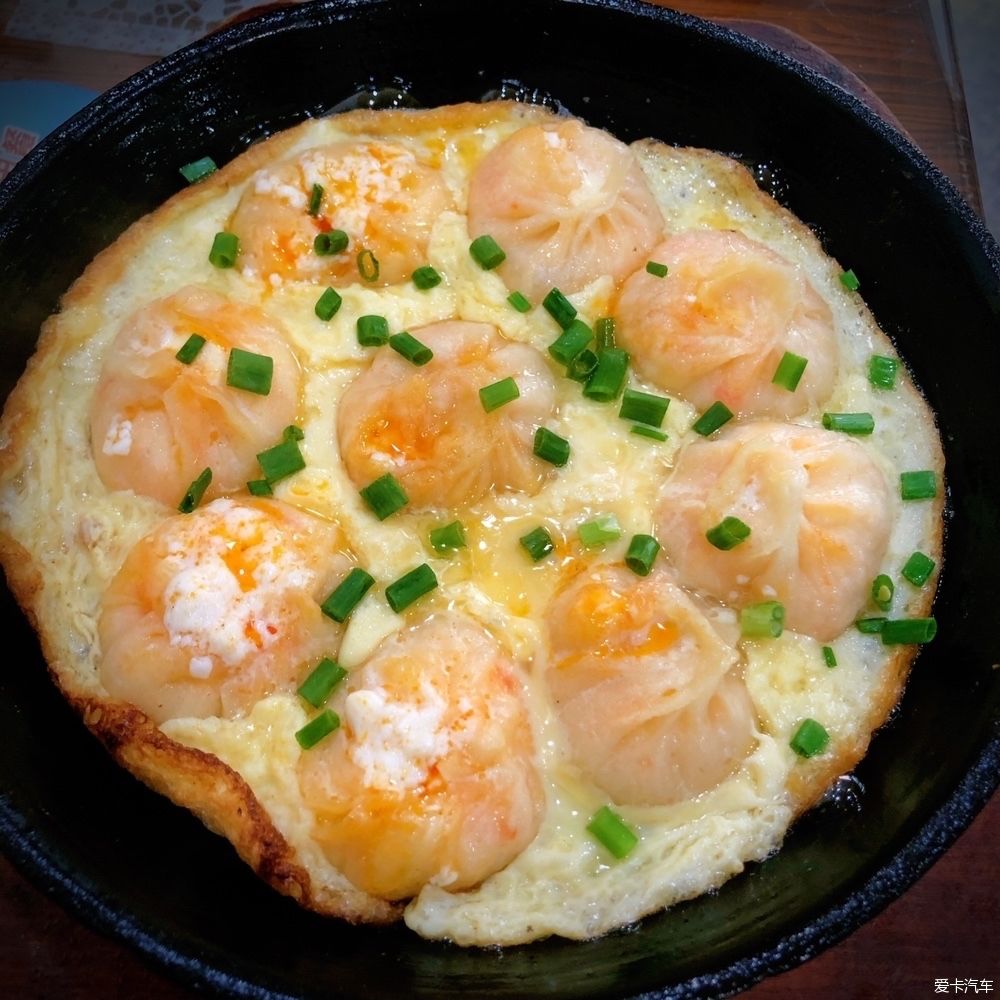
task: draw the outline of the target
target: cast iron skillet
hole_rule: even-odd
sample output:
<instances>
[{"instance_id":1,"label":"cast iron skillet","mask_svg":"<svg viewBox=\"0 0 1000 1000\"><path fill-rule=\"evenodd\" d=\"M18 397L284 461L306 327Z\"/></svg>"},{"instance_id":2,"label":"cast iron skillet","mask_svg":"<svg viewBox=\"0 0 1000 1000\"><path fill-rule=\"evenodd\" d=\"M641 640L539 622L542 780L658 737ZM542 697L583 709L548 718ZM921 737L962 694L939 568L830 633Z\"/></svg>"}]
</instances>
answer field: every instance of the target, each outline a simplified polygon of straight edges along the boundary
<instances>
[{"instance_id":1,"label":"cast iron skillet","mask_svg":"<svg viewBox=\"0 0 1000 1000\"><path fill-rule=\"evenodd\" d=\"M999 251L945 178L899 135L838 88L759 44L687 16L626 1L511 0L492 9L493 31L472 28L467 0L319 0L236 26L171 56L108 92L30 154L0 189L0 302L4 303L4 392L21 373L42 321L95 252L181 186L176 166L208 153L224 163L258 137L330 109L360 91L397 88L424 105L475 99L498 90L555 102L628 140L648 136L736 153L776 178L780 199L818 231L827 250L862 276L864 295L939 415L950 470L947 564L936 606L940 635L920 656L901 706L855 774L858 781L798 822L780 852L708 896L589 944L551 940L499 953L424 942L405 930L355 928L311 916L257 882L224 843L119 769L54 692L27 623L4 590L2 616L8 647L28 646L35 654L0 673L0 830L7 851L22 870L81 916L141 950L183 981L249 997L472 997L719 996L802 961L850 932L910 885L970 821L998 782L1000 698L994 580L1000 554L995 507L1000 481L990 409L996 389L1000 275Z\"/></svg>"}]
</instances>

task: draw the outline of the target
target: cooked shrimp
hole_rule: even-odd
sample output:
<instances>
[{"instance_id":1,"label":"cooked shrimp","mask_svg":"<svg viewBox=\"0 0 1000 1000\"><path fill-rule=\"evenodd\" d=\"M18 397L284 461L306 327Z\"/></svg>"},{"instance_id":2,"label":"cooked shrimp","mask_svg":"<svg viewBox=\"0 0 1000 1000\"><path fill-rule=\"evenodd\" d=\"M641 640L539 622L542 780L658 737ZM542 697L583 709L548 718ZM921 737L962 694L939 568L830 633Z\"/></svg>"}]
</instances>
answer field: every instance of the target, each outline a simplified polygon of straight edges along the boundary
<instances>
[{"instance_id":1,"label":"cooked shrimp","mask_svg":"<svg viewBox=\"0 0 1000 1000\"><path fill-rule=\"evenodd\" d=\"M545 677L569 740L572 756L586 774L619 804L666 804L687 799L719 784L729 775L754 745L754 711L738 669L736 650L662 569L642 579L620 566L602 565L579 574L554 598L547 616L551 658Z\"/></svg>"},{"instance_id":2,"label":"cooked shrimp","mask_svg":"<svg viewBox=\"0 0 1000 1000\"><path fill-rule=\"evenodd\" d=\"M663 236L663 218L636 157L628 146L605 132L568 119L557 123L523 127L489 153L476 169L469 184L468 221L471 237L490 234L508 254L499 271L507 284L537 301L554 285L566 293L576 292L601 275L610 275L618 283L648 259L648 250Z\"/></svg>"},{"instance_id":3,"label":"cooked shrimp","mask_svg":"<svg viewBox=\"0 0 1000 1000\"><path fill-rule=\"evenodd\" d=\"M172 516L134 547L105 593L98 627L102 653L100 677L109 694L135 704L158 724L170 718L242 715L266 694L293 689L323 656L336 656L342 629L324 616L319 605L350 568L338 527L279 501L219 499L189 515Z\"/></svg>"},{"instance_id":4,"label":"cooked shrimp","mask_svg":"<svg viewBox=\"0 0 1000 1000\"><path fill-rule=\"evenodd\" d=\"M741 426L685 447L660 495L657 517L659 533L682 581L736 607L774 599L785 605L785 626L827 642L848 627L861 609L887 549L892 519L891 498L884 473L860 443L834 431L762 421ZM729 550L719 550L708 541L705 533L729 515L738 518L751 528L749 538Z\"/></svg>"},{"instance_id":5,"label":"cooked shrimp","mask_svg":"<svg viewBox=\"0 0 1000 1000\"><path fill-rule=\"evenodd\" d=\"M191 482L208 466L213 472L207 498L234 491L261 475L255 455L280 440L282 430L295 419L301 380L300 367L279 324L254 307L232 301L206 288L188 287L168 297L155 300L126 319L109 349L91 407L91 443L98 474L109 489L130 489L176 508ZM227 385L227 362L232 347L272 358L274 368L269 394L262 395ZM181 363L175 355L193 333L207 341L191 364Z\"/></svg>"},{"instance_id":6,"label":"cooked shrimp","mask_svg":"<svg viewBox=\"0 0 1000 1000\"><path fill-rule=\"evenodd\" d=\"M417 368L388 347L380 348L371 367L354 381L343 396L338 411L338 431L341 453L352 480L361 488L389 471L401 482L413 508L452 507L481 498L490 490L537 492L552 468L533 455L534 431L551 417L555 403L555 382L542 355L532 346L506 341L492 325L461 321L445 321L409 331L435 353L426 365ZM508 377L515 378L520 397L489 413L484 410L478 390Z\"/></svg>"},{"instance_id":7,"label":"cooked shrimp","mask_svg":"<svg viewBox=\"0 0 1000 1000\"><path fill-rule=\"evenodd\" d=\"M650 258L669 267L663 279L640 269L626 281L615 309L620 342L630 353L638 371L662 389L682 396L703 410L718 399L741 415L784 417L799 415L830 396L838 367L838 345L830 309L803 274L777 253L735 231L685 231L669 237L651 251ZM771 382L786 350L808 360L802 377L794 392Z\"/></svg>"},{"instance_id":8,"label":"cooked shrimp","mask_svg":"<svg viewBox=\"0 0 1000 1000\"><path fill-rule=\"evenodd\" d=\"M493 637L477 625L455 614L427 619L415 627L388 638L350 678L337 706L345 725L300 760L300 787L316 818L314 835L333 864L356 886L376 896L395 900L413 896L428 882L456 891L473 886L511 862L533 839L540 823L543 801L528 714L515 664Z\"/></svg>"},{"instance_id":9,"label":"cooked shrimp","mask_svg":"<svg viewBox=\"0 0 1000 1000\"><path fill-rule=\"evenodd\" d=\"M229 226L241 240L241 268L268 280L273 275L283 278L334 283L360 280L357 258L361 249L370 249L379 263L378 286L406 280L415 268L425 263L430 232L439 215L453 206L451 198L438 172L418 160L406 146L380 141L341 142L307 151L296 159L258 172L249 182ZM350 242L343 252L320 256L313 250L316 235L335 229L345 231ZM309 214L315 184L324 191L316 214Z\"/></svg>"}]
</instances>

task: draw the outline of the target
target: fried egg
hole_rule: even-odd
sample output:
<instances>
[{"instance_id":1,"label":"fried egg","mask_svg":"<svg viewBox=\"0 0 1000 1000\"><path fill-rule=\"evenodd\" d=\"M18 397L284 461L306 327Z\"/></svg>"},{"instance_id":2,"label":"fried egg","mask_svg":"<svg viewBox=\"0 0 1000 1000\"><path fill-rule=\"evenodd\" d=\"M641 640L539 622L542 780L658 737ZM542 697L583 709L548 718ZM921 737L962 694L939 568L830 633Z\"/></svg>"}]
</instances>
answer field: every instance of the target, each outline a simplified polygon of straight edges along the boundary
<instances>
[{"instance_id":1,"label":"fried egg","mask_svg":"<svg viewBox=\"0 0 1000 1000\"><path fill-rule=\"evenodd\" d=\"M139 221L92 262L42 329L36 354L6 404L0 428L0 555L13 592L36 627L58 687L125 768L224 835L258 876L311 911L356 922L404 921L417 935L474 946L514 945L550 935L588 940L709 890L778 849L793 820L857 762L899 698L919 641L932 639L931 601L942 556L943 457L933 416L842 265L733 158L649 139L633 143L544 108L498 102L415 111L357 111L309 121L256 145Z\"/></svg>"}]
</instances>

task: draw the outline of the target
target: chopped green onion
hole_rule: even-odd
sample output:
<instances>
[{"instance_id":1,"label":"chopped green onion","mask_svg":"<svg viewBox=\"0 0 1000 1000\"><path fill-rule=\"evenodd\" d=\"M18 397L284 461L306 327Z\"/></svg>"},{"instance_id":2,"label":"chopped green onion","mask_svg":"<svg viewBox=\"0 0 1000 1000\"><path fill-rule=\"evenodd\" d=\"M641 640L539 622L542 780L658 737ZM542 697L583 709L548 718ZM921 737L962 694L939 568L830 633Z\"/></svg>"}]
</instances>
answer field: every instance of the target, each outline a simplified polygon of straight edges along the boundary
<instances>
[{"instance_id":1,"label":"chopped green onion","mask_svg":"<svg viewBox=\"0 0 1000 1000\"><path fill-rule=\"evenodd\" d=\"M437 578L430 566L424 563L405 574L386 588L385 593L388 602L393 611L399 613L419 598L433 590L438 586Z\"/></svg>"},{"instance_id":2,"label":"chopped green onion","mask_svg":"<svg viewBox=\"0 0 1000 1000\"><path fill-rule=\"evenodd\" d=\"M272 485L304 468L306 464L299 447L298 442L301 438L294 434L290 429L286 429L281 443L256 455L266 480Z\"/></svg>"},{"instance_id":3,"label":"chopped green onion","mask_svg":"<svg viewBox=\"0 0 1000 1000\"><path fill-rule=\"evenodd\" d=\"M425 265L418 268L412 273L411 278L415 286L421 290L427 290L436 286L441 283L442 279L440 274L431 265Z\"/></svg>"},{"instance_id":4,"label":"chopped green onion","mask_svg":"<svg viewBox=\"0 0 1000 1000\"><path fill-rule=\"evenodd\" d=\"M239 239L237 235L227 232L219 232L215 235L209 255L210 262L217 268L230 268L234 266L239 252Z\"/></svg>"},{"instance_id":5,"label":"chopped green onion","mask_svg":"<svg viewBox=\"0 0 1000 1000\"><path fill-rule=\"evenodd\" d=\"M218 169L214 160L210 156L206 156L186 164L180 167L179 171L188 183L192 184L203 179L213 173Z\"/></svg>"},{"instance_id":6,"label":"chopped green onion","mask_svg":"<svg viewBox=\"0 0 1000 1000\"><path fill-rule=\"evenodd\" d=\"M785 616L785 608L779 601L770 600L747 606L741 609L740 616L741 635L745 638L777 638L782 634Z\"/></svg>"},{"instance_id":7,"label":"chopped green onion","mask_svg":"<svg viewBox=\"0 0 1000 1000\"><path fill-rule=\"evenodd\" d=\"M429 535L430 544L435 551L441 553L466 547L467 543L463 526L459 520L446 525L432 529Z\"/></svg>"},{"instance_id":8,"label":"chopped green onion","mask_svg":"<svg viewBox=\"0 0 1000 1000\"><path fill-rule=\"evenodd\" d=\"M641 424L635 424L631 429L631 433L638 436L642 436L650 439L662 442L668 440L668 434L647 425Z\"/></svg>"},{"instance_id":9,"label":"chopped green onion","mask_svg":"<svg viewBox=\"0 0 1000 1000\"><path fill-rule=\"evenodd\" d=\"M776 384L789 391L795 391L808 363L807 359L791 352L787 351L783 354L772 379L772 384Z\"/></svg>"},{"instance_id":10,"label":"chopped green onion","mask_svg":"<svg viewBox=\"0 0 1000 1000\"><path fill-rule=\"evenodd\" d=\"M868 374L868 380L873 387L884 389L894 389L895 382L898 366L898 361L890 357L874 355L869 359Z\"/></svg>"},{"instance_id":11,"label":"chopped green onion","mask_svg":"<svg viewBox=\"0 0 1000 1000\"><path fill-rule=\"evenodd\" d=\"M200 503L212 479L211 469L206 467L190 485L186 491L178 507L180 513L191 513Z\"/></svg>"},{"instance_id":12,"label":"chopped green onion","mask_svg":"<svg viewBox=\"0 0 1000 1000\"><path fill-rule=\"evenodd\" d=\"M891 620L886 621L881 633L883 645L901 644L920 644L930 642L935 636L937 632L937 626L936 619L932 617L918 618Z\"/></svg>"},{"instance_id":13,"label":"chopped green onion","mask_svg":"<svg viewBox=\"0 0 1000 1000\"><path fill-rule=\"evenodd\" d=\"M791 748L800 756L808 758L821 753L829 743L829 735L823 726L811 718L807 718L801 723L790 742Z\"/></svg>"},{"instance_id":14,"label":"chopped green onion","mask_svg":"<svg viewBox=\"0 0 1000 1000\"><path fill-rule=\"evenodd\" d=\"M428 363L433 357L433 351L406 331L402 331L389 337L387 342L391 348L416 366L422 366Z\"/></svg>"},{"instance_id":15,"label":"chopped green onion","mask_svg":"<svg viewBox=\"0 0 1000 1000\"><path fill-rule=\"evenodd\" d=\"M932 470L907 471L900 474L902 500L917 500L935 498L937 491L936 473Z\"/></svg>"},{"instance_id":16,"label":"chopped green onion","mask_svg":"<svg viewBox=\"0 0 1000 1000\"><path fill-rule=\"evenodd\" d=\"M359 317L356 322L357 339L360 346L380 346L386 344L389 338L389 328L387 319L379 315L365 315Z\"/></svg>"},{"instance_id":17,"label":"chopped green onion","mask_svg":"<svg viewBox=\"0 0 1000 1000\"><path fill-rule=\"evenodd\" d=\"M291 440L300 441L304 439L304 431L299 427L295 425L288 425L283 431L282 436L283 440Z\"/></svg>"},{"instance_id":18,"label":"chopped green onion","mask_svg":"<svg viewBox=\"0 0 1000 1000\"><path fill-rule=\"evenodd\" d=\"M646 424L657 428L661 426L670 402L669 398L626 388L623 395L619 416L624 419Z\"/></svg>"},{"instance_id":19,"label":"chopped green onion","mask_svg":"<svg viewBox=\"0 0 1000 1000\"><path fill-rule=\"evenodd\" d=\"M583 390L583 396L599 402L610 402L620 395L626 379L630 356L626 351L616 348L609 348L598 354L598 362Z\"/></svg>"},{"instance_id":20,"label":"chopped green onion","mask_svg":"<svg viewBox=\"0 0 1000 1000\"><path fill-rule=\"evenodd\" d=\"M860 283L853 269L848 269L840 274L840 280L843 286L849 290L856 291L860 288Z\"/></svg>"},{"instance_id":21,"label":"chopped green onion","mask_svg":"<svg viewBox=\"0 0 1000 1000\"><path fill-rule=\"evenodd\" d=\"M577 310L558 288L553 287L544 298L542 304L545 309L561 327L566 328L577 317Z\"/></svg>"},{"instance_id":22,"label":"chopped green onion","mask_svg":"<svg viewBox=\"0 0 1000 1000\"><path fill-rule=\"evenodd\" d=\"M656 558L661 549L660 545L653 536L645 534L635 534L631 540L625 556L625 563L628 568L638 575L643 577L649 574Z\"/></svg>"},{"instance_id":23,"label":"chopped green onion","mask_svg":"<svg viewBox=\"0 0 1000 1000\"><path fill-rule=\"evenodd\" d=\"M380 273L380 265L372 250L366 248L359 251L356 260L359 273L362 279L367 282L372 283L378 280Z\"/></svg>"},{"instance_id":24,"label":"chopped green onion","mask_svg":"<svg viewBox=\"0 0 1000 1000\"><path fill-rule=\"evenodd\" d=\"M634 849L638 842L638 837L619 815L606 806L602 806L594 815L586 826L586 830L612 854L619 860L624 858Z\"/></svg>"},{"instance_id":25,"label":"chopped green onion","mask_svg":"<svg viewBox=\"0 0 1000 1000\"><path fill-rule=\"evenodd\" d=\"M307 211L309 215L315 217L319 214L324 194L324 189L322 185L314 183L311 189L309 204Z\"/></svg>"},{"instance_id":26,"label":"chopped green onion","mask_svg":"<svg viewBox=\"0 0 1000 1000\"><path fill-rule=\"evenodd\" d=\"M616 323L614 317L605 317L597 320L595 326L596 344L598 352L600 352L616 346Z\"/></svg>"},{"instance_id":27,"label":"chopped green onion","mask_svg":"<svg viewBox=\"0 0 1000 1000\"><path fill-rule=\"evenodd\" d=\"M273 374L273 359L269 356L258 354L233 347L230 351L227 368L227 385L260 395L269 395L271 387Z\"/></svg>"},{"instance_id":28,"label":"chopped green onion","mask_svg":"<svg viewBox=\"0 0 1000 1000\"><path fill-rule=\"evenodd\" d=\"M568 461L571 451L569 442L565 439L544 427L539 427L534 435L533 452L537 457L558 467L565 466Z\"/></svg>"},{"instance_id":29,"label":"chopped green onion","mask_svg":"<svg viewBox=\"0 0 1000 1000\"><path fill-rule=\"evenodd\" d=\"M318 318L327 323L339 310L342 304L342 298L336 290L329 286L322 294L315 304L314 311Z\"/></svg>"},{"instance_id":30,"label":"chopped green onion","mask_svg":"<svg viewBox=\"0 0 1000 1000\"><path fill-rule=\"evenodd\" d=\"M650 260L646 264L645 269L647 273L660 278L667 276L668 272L668 266L662 263Z\"/></svg>"},{"instance_id":31,"label":"chopped green onion","mask_svg":"<svg viewBox=\"0 0 1000 1000\"><path fill-rule=\"evenodd\" d=\"M317 665L297 690L298 695L315 708L320 708L328 699L335 686L347 676L347 671L333 660L325 656Z\"/></svg>"},{"instance_id":32,"label":"chopped green onion","mask_svg":"<svg viewBox=\"0 0 1000 1000\"><path fill-rule=\"evenodd\" d=\"M600 515L593 520L580 524L577 530L581 543L586 547L592 547L605 544L620 538L622 530L616 516L612 513Z\"/></svg>"},{"instance_id":33,"label":"chopped green onion","mask_svg":"<svg viewBox=\"0 0 1000 1000\"><path fill-rule=\"evenodd\" d=\"M469 249L471 255L483 270L493 270L506 259L506 254L490 235L482 235L473 240Z\"/></svg>"},{"instance_id":34,"label":"chopped green onion","mask_svg":"<svg viewBox=\"0 0 1000 1000\"><path fill-rule=\"evenodd\" d=\"M328 256L342 252L347 248L349 241L347 234L342 230L335 229L319 233L315 236L313 245L314 251L318 256Z\"/></svg>"},{"instance_id":35,"label":"chopped green onion","mask_svg":"<svg viewBox=\"0 0 1000 1000\"><path fill-rule=\"evenodd\" d=\"M185 364L191 364L200 352L207 340L199 334L191 334L179 350L175 354L176 359Z\"/></svg>"},{"instance_id":36,"label":"chopped green onion","mask_svg":"<svg viewBox=\"0 0 1000 1000\"><path fill-rule=\"evenodd\" d=\"M857 413L823 413L822 418L822 424L825 429L856 435L870 435L874 429L874 419L871 413L865 412Z\"/></svg>"},{"instance_id":37,"label":"chopped green onion","mask_svg":"<svg viewBox=\"0 0 1000 1000\"><path fill-rule=\"evenodd\" d=\"M586 347L568 365L566 374L569 378L582 383L586 382L598 364L598 355Z\"/></svg>"},{"instance_id":38,"label":"chopped green onion","mask_svg":"<svg viewBox=\"0 0 1000 1000\"><path fill-rule=\"evenodd\" d=\"M751 528L735 516L726 516L720 523L706 531L706 537L710 544L719 549L725 551L729 550L742 543L751 535Z\"/></svg>"},{"instance_id":39,"label":"chopped green onion","mask_svg":"<svg viewBox=\"0 0 1000 1000\"><path fill-rule=\"evenodd\" d=\"M382 521L405 506L409 502L406 494L402 486L391 473L387 473L360 490L360 494L377 518Z\"/></svg>"},{"instance_id":40,"label":"chopped green onion","mask_svg":"<svg viewBox=\"0 0 1000 1000\"><path fill-rule=\"evenodd\" d=\"M893 582L889 576L885 574L879 574L873 581L871 588L871 596L873 603L883 611L887 611L891 604L894 593L894 586Z\"/></svg>"},{"instance_id":41,"label":"chopped green onion","mask_svg":"<svg viewBox=\"0 0 1000 1000\"><path fill-rule=\"evenodd\" d=\"M483 409L487 412L491 412L508 403L520 397L520 393L516 382L513 377L508 377L479 389L479 395Z\"/></svg>"},{"instance_id":42,"label":"chopped green onion","mask_svg":"<svg viewBox=\"0 0 1000 1000\"><path fill-rule=\"evenodd\" d=\"M542 527L537 527L530 532L519 538L519 543L529 555L534 562L538 562L554 550L554 543L548 532Z\"/></svg>"},{"instance_id":43,"label":"chopped green onion","mask_svg":"<svg viewBox=\"0 0 1000 1000\"><path fill-rule=\"evenodd\" d=\"M324 615L339 623L343 623L349 616L370 588L374 585L375 581L371 575L359 567L354 567L341 582L328 596L321 605L321 610Z\"/></svg>"},{"instance_id":44,"label":"chopped green onion","mask_svg":"<svg viewBox=\"0 0 1000 1000\"><path fill-rule=\"evenodd\" d=\"M901 570L903 577L916 587L922 587L930 577L935 567L935 562L920 551L914 551Z\"/></svg>"},{"instance_id":45,"label":"chopped green onion","mask_svg":"<svg viewBox=\"0 0 1000 1000\"><path fill-rule=\"evenodd\" d=\"M326 709L295 733L295 737L302 749L307 750L315 746L327 736L338 729L340 725L340 720L338 715L330 709Z\"/></svg>"},{"instance_id":46,"label":"chopped green onion","mask_svg":"<svg viewBox=\"0 0 1000 1000\"><path fill-rule=\"evenodd\" d=\"M703 436L709 436L733 418L734 414L722 401L716 401L696 420L692 427L695 432Z\"/></svg>"},{"instance_id":47,"label":"chopped green onion","mask_svg":"<svg viewBox=\"0 0 1000 1000\"><path fill-rule=\"evenodd\" d=\"M252 480L247 482L247 488L250 494L254 496L273 496L273 489L267 479Z\"/></svg>"},{"instance_id":48,"label":"chopped green onion","mask_svg":"<svg viewBox=\"0 0 1000 1000\"><path fill-rule=\"evenodd\" d=\"M517 311L521 313L528 313L532 307L530 301L519 291L514 291L508 295L507 300L510 305Z\"/></svg>"},{"instance_id":49,"label":"chopped green onion","mask_svg":"<svg viewBox=\"0 0 1000 1000\"><path fill-rule=\"evenodd\" d=\"M835 652L831 646L822 646L822 655L827 668L834 668L838 665Z\"/></svg>"},{"instance_id":50,"label":"chopped green onion","mask_svg":"<svg viewBox=\"0 0 1000 1000\"><path fill-rule=\"evenodd\" d=\"M557 339L548 348L550 355L566 367L581 353L593 337L593 333L589 326L582 321L574 319L570 321Z\"/></svg>"},{"instance_id":51,"label":"chopped green onion","mask_svg":"<svg viewBox=\"0 0 1000 1000\"><path fill-rule=\"evenodd\" d=\"M859 619L855 622L855 626L858 631L863 634L877 634L881 632L887 620L885 617L870 617Z\"/></svg>"}]
</instances>

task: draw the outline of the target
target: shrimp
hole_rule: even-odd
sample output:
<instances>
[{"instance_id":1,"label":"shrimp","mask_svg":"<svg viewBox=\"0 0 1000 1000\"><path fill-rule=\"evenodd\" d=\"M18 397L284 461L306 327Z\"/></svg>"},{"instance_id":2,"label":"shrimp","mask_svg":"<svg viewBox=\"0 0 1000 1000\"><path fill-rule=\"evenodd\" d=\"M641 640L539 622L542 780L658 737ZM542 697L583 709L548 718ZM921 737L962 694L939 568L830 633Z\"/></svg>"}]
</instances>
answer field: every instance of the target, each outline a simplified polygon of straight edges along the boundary
<instances>
[{"instance_id":1,"label":"shrimp","mask_svg":"<svg viewBox=\"0 0 1000 1000\"><path fill-rule=\"evenodd\" d=\"M648 259L648 251L664 235L663 217L635 155L628 146L603 131L583 125L577 119L523 127L489 153L473 173L469 187L468 218L470 236L492 235L508 255L499 272L507 284L538 300L554 285L567 294L578 291L602 275L611 275L617 284Z\"/></svg>"},{"instance_id":2,"label":"shrimp","mask_svg":"<svg viewBox=\"0 0 1000 1000\"><path fill-rule=\"evenodd\" d=\"M105 592L98 627L101 649L100 680L111 695L135 704L158 724L175 717L241 716L267 694L293 689L323 656L336 656L343 630L323 615L319 605L351 567L338 526L279 501L247 499L239 502L224 497L187 515L174 515L137 543Z\"/></svg>"},{"instance_id":3,"label":"shrimp","mask_svg":"<svg viewBox=\"0 0 1000 1000\"><path fill-rule=\"evenodd\" d=\"M238 303L207 289L189 286L167 297L153 301L127 318L109 348L90 409L92 449L99 477L110 490L132 490L176 508L191 482L208 466L213 472L207 499L242 488L248 480L260 477L256 454L280 440L282 430L295 419L302 377L300 367L279 324L254 307ZM274 364L270 393L263 395L227 385L227 361L233 347L269 357ZM192 333L200 335L206 342L191 364L182 363L175 355Z\"/></svg>"},{"instance_id":4,"label":"shrimp","mask_svg":"<svg viewBox=\"0 0 1000 1000\"><path fill-rule=\"evenodd\" d=\"M364 665L352 674L336 705L345 725L300 759L299 778L302 795L315 816L314 836L332 863L359 889L391 901L413 896L429 882L454 891L472 887L513 860L534 838L541 820L543 797L528 714L516 665L491 634L462 616L434 616L383 641Z\"/></svg>"},{"instance_id":5,"label":"shrimp","mask_svg":"<svg viewBox=\"0 0 1000 1000\"><path fill-rule=\"evenodd\" d=\"M615 309L620 343L631 353L636 370L662 389L680 395L703 410L719 399L739 415L786 418L804 413L830 396L837 373L839 351L831 311L807 278L787 260L761 244L733 231L708 230L679 232L652 249L651 258L669 268L663 279L639 269L625 282ZM807 359L805 370L794 392L771 382L786 351Z\"/></svg>"},{"instance_id":6,"label":"shrimp","mask_svg":"<svg viewBox=\"0 0 1000 1000\"><path fill-rule=\"evenodd\" d=\"M555 404L555 383L544 357L532 346L506 341L492 325L462 321L444 321L413 330L412 334L435 353L425 366L416 367L387 347L380 348L371 367L354 381L343 396L338 411L338 431L341 453L351 479L361 488L389 471L401 482L413 508L453 507L479 499L492 490L536 493L553 468L533 455L534 431L551 417ZM511 376L518 385L519 397L491 412L485 411L478 394L479 389Z\"/></svg>"},{"instance_id":7,"label":"shrimp","mask_svg":"<svg viewBox=\"0 0 1000 1000\"><path fill-rule=\"evenodd\" d=\"M671 477L663 486L658 500L657 525L682 582L736 607L776 599L785 607L785 626L823 641L831 640L849 626L863 605L886 551L893 518L890 491L883 471L860 443L834 431L762 421L740 426L684 448ZM729 515L738 518L751 528L749 538L729 550L719 550L708 541L705 533Z\"/></svg>"},{"instance_id":8,"label":"shrimp","mask_svg":"<svg viewBox=\"0 0 1000 1000\"><path fill-rule=\"evenodd\" d=\"M406 146L382 141L351 141L312 149L293 160L258 172L251 179L230 222L230 229L240 238L242 270L266 279L276 278L330 283L359 281L358 253L370 249L379 263L379 276L369 283L385 285L403 281L426 260L428 242L435 220L454 205L439 172L420 162ZM350 242L343 252L319 256L313 248L316 235L335 229L345 231ZM309 214L315 184L323 190L315 214Z\"/></svg>"},{"instance_id":9,"label":"shrimp","mask_svg":"<svg viewBox=\"0 0 1000 1000\"><path fill-rule=\"evenodd\" d=\"M643 579L620 566L604 564L577 575L552 601L547 616L551 658L545 677L559 717L568 736L573 759L591 779L620 804L668 804L692 797L722 782L754 746L755 713L738 669L736 648L722 634L726 626L713 624L671 579L667 572L659 569Z\"/></svg>"}]
</instances>

